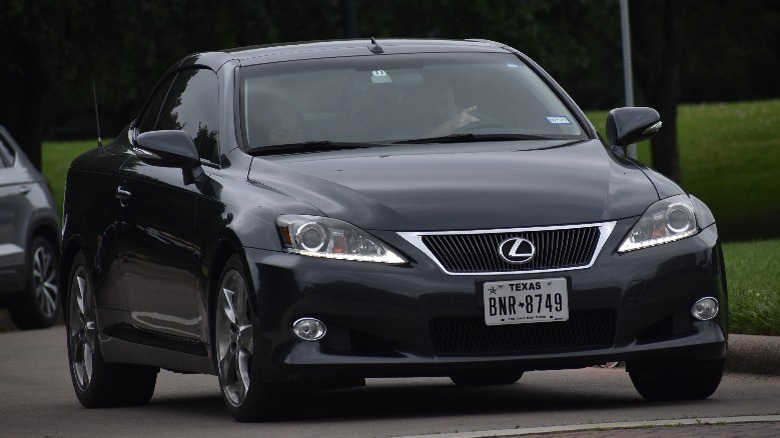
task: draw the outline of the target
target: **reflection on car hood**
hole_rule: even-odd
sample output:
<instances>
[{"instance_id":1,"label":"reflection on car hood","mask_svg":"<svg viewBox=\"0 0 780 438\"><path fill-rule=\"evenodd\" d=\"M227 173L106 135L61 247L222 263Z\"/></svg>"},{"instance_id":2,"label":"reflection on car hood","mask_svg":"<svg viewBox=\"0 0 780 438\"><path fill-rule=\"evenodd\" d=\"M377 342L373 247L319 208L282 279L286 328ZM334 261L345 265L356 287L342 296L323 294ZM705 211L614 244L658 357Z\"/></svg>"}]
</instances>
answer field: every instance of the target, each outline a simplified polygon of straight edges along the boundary
<instances>
[{"instance_id":1,"label":"reflection on car hood","mask_svg":"<svg viewBox=\"0 0 780 438\"><path fill-rule=\"evenodd\" d=\"M503 228L596 222L639 215L659 197L654 187L641 170L631 163L620 161L606 151L601 142L595 141L568 143L560 141L508 142L465 145L412 145L253 158L249 178L316 207L328 216L341 219L370 230L443 230Z\"/></svg>"}]
</instances>

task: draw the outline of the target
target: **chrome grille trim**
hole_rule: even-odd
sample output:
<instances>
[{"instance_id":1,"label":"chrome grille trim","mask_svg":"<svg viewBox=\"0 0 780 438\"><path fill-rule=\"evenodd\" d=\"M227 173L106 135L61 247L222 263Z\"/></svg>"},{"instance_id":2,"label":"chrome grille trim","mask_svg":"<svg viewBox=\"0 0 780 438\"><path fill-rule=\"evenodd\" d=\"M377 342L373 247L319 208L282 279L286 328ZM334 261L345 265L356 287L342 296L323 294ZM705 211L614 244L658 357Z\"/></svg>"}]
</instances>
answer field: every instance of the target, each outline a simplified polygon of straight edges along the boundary
<instances>
[{"instance_id":1,"label":"chrome grille trim","mask_svg":"<svg viewBox=\"0 0 780 438\"><path fill-rule=\"evenodd\" d=\"M541 227L514 228L508 229L491 229L459 231L413 232L397 232L400 236L428 256L445 274L464 276L518 274L556 272L591 268L614 229L617 222L609 222ZM517 270L495 270L487 271L475 270L456 258L450 260L456 269L447 269L442 261L434 253L437 249L432 250L423 240L428 236L456 236L495 235L523 233L534 233L544 241L544 245L559 248L562 243L557 233L538 233L550 231L571 230L576 239L582 239L587 229L598 228L598 239L594 249L587 263L563 267L522 269L523 265L519 265ZM454 254L461 253L471 254L480 266L489 267L496 264L490 258L499 256L497 244L492 247L483 239L453 239L448 243L438 242L437 245L447 245L446 251L451 249ZM582 259L590 248L583 245L574 245L563 254L555 252L548 253L553 257L552 262L546 262L547 266L563 264L566 260ZM533 266L530 261L526 266Z\"/></svg>"}]
</instances>

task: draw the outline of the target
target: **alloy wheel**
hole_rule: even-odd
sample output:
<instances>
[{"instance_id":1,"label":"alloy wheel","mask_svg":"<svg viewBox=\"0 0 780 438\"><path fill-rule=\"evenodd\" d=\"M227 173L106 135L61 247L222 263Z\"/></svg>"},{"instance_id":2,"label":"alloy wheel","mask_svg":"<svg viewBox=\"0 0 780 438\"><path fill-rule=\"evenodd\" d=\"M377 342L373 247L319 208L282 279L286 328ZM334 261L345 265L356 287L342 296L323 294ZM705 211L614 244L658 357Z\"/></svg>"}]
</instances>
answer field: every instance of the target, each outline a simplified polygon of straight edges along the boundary
<instances>
[{"instance_id":1,"label":"alloy wheel","mask_svg":"<svg viewBox=\"0 0 780 438\"><path fill-rule=\"evenodd\" d=\"M226 399L234 407L240 407L244 402L250 387L250 373L254 351L251 316L246 285L240 273L234 269L227 271L223 277L218 293L217 302L217 311L215 325L216 333L218 373L222 389Z\"/></svg>"},{"instance_id":2,"label":"alloy wheel","mask_svg":"<svg viewBox=\"0 0 780 438\"><path fill-rule=\"evenodd\" d=\"M87 390L93 376L93 368L94 350L96 339L94 311L90 305L92 291L84 266L78 266L73 274L70 293L68 320L68 328L71 368L78 387L82 392Z\"/></svg>"},{"instance_id":3,"label":"alloy wheel","mask_svg":"<svg viewBox=\"0 0 780 438\"><path fill-rule=\"evenodd\" d=\"M45 317L49 318L53 317L58 308L59 290L57 283L57 267L54 255L43 246L39 246L34 252L32 262L32 277L34 294L40 310Z\"/></svg>"}]
</instances>

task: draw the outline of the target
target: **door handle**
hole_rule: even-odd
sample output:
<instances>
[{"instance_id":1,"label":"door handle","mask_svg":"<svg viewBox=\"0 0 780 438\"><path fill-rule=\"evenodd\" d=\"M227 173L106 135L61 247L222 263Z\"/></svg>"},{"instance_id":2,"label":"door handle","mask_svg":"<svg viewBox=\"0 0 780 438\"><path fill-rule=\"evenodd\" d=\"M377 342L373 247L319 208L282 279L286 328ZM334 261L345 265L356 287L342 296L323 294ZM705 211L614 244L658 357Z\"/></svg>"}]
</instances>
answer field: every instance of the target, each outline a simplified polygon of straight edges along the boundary
<instances>
[{"instance_id":1,"label":"door handle","mask_svg":"<svg viewBox=\"0 0 780 438\"><path fill-rule=\"evenodd\" d=\"M20 185L18 192L20 193L18 194L27 195L31 190L31 188L25 185L21 186Z\"/></svg>"},{"instance_id":2,"label":"door handle","mask_svg":"<svg viewBox=\"0 0 780 438\"><path fill-rule=\"evenodd\" d=\"M126 201L127 201L132 197L132 193L126 190L121 186L118 186L115 193L116 198L120 200L122 206L126 206Z\"/></svg>"},{"instance_id":3,"label":"door handle","mask_svg":"<svg viewBox=\"0 0 780 438\"><path fill-rule=\"evenodd\" d=\"M132 194L128 191L119 186L116 191L116 198L120 199L121 200L127 200L131 198Z\"/></svg>"}]
</instances>

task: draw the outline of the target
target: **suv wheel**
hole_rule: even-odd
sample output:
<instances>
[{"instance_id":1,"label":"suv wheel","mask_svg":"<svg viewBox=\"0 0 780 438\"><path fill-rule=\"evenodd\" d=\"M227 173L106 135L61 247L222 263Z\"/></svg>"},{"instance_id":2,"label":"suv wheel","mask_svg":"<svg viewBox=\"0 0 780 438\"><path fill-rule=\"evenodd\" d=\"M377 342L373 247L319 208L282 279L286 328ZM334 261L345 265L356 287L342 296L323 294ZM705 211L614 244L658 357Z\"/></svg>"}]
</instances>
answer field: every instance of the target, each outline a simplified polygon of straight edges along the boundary
<instances>
[{"instance_id":1,"label":"suv wheel","mask_svg":"<svg viewBox=\"0 0 780 438\"><path fill-rule=\"evenodd\" d=\"M10 315L15 325L23 330L46 328L56 323L60 315L61 303L59 287L59 270L57 257L52 247L46 239L38 236L33 238L29 253L27 287L25 291L17 296L9 308Z\"/></svg>"}]
</instances>

